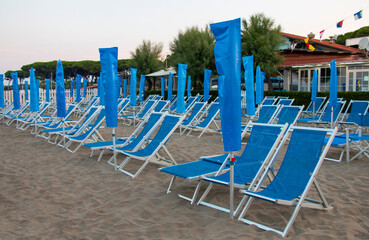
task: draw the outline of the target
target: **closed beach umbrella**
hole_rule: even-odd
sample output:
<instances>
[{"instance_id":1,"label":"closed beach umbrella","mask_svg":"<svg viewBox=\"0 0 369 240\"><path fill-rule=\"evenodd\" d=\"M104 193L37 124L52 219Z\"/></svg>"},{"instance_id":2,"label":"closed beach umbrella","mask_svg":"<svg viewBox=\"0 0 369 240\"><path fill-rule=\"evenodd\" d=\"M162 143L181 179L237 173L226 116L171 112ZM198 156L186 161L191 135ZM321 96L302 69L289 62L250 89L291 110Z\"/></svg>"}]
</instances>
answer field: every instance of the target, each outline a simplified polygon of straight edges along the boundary
<instances>
[{"instance_id":1,"label":"closed beach umbrella","mask_svg":"<svg viewBox=\"0 0 369 240\"><path fill-rule=\"evenodd\" d=\"M14 109L20 109L20 105L19 92L18 79L17 72L14 72L10 74L12 79L13 79L12 87L13 89L13 99Z\"/></svg>"},{"instance_id":2,"label":"closed beach umbrella","mask_svg":"<svg viewBox=\"0 0 369 240\"><path fill-rule=\"evenodd\" d=\"M118 75L117 84L117 88L116 86L117 94L117 98L119 98L121 94L121 89L122 81L122 77L119 77Z\"/></svg>"},{"instance_id":3,"label":"closed beach umbrella","mask_svg":"<svg viewBox=\"0 0 369 240\"><path fill-rule=\"evenodd\" d=\"M87 92L87 80L85 77L83 80L83 98L86 98Z\"/></svg>"},{"instance_id":4,"label":"closed beach umbrella","mask_svg":"<svg viewBox=\"0 0 369 240\"><path fill-rule=\"evenodd\" d=\"M40 91L39 92L40 86L40 81L38 80L36 80L37 88L37 92L36 90L37 94L37 98L39 103L39 97L40 99L39 95Z\"/></svg>"},{"instance_id":5,"label":"closed beach umbrella","mask_svg":"<svg viewBox=\"0 0 369 240\"><path fill-rule=\"evenodd\" d=\"M4 91L4 85L3 78L4 80L3 74L0 74L0 108L4 108L5 106Z\"/></svg>"},{"instance_id":6,"label":"closed beach umbrella","mask_svg":"<svg viewBox=\"0 0 369 240\"><path fill-rule=\"evenodd\" d=\"M144 99L144 95L145 83L145 75L143 75L141 74L140 82L139 95L139 100L141 103Z\"/></svg>"},{"instance_id":7,"label":"closed beach umbrella","mask_svg":"<svg viewBox=\"0 0 369 240\"><path fill-rule=\"evenodd\" d=\"M136 106L136 89L137 73L137 69L133 68L131 68L130 91L130 106Z\"/></svg>"},{"instance_id":8,"label":"closed beach umbrella","mask_svg":"<svg viewBox=\"0 0 369 240\"><path fill-rule=\"evenodd\" d=\"M74 85L75 81L73 80L71 80L70 85L70 96L73 101L74 93Z\"/></svg>"},{"instance_id":9,"label":"closed beach umbrella","mask_svg":"<svg viewBox=\"0 0 369 240\"><path fill-rule=\"evenodd\" d=\"M98 91L100 92L100 101L99 105L105 105L105 78L104 73L100 72L100 83Z\"/></svg>"},{"instance_id":10,"label":"closed beach umbrella","mask_svg":"<svg viewBox=\"0 0 369 240\"><path fill-rule=\"evenodd\" d=\"M247 111L247 115L255 115L255 107L254 88L254 76L253 65L254 59L253 55L249 56L246 56L242 58L245 71L245 79L246 95Z\"/></svg>"},{"instance_id":11,"label":"closed beach umbrella","mask_svg":"<svg viewBox=\"0 0 369 240\"><path fill-rule=\"evenodd\" d=\"M97 80L97 85L98 91L97 92L97 96L100 97L100 93L101 89L100 85L101 85L100 81L100 77L98 77Z\"/></svg>"},{"instance_id":12,"label":"closed beach umbrella","mask_svg":"<svg viewBox=\"0 0 369 240\"><path fill-rule=\"evenodd\" d=\"M29 98L28 93L28 81L25 81L25 99L27 102Z\"/></svg>"},{"instance_id":13,"label":"closed beach umbrella","mask_svg":"<svg viewBox=\"0 0 369 240\"><path fill-rule=\"evenodd\" d=\"M127 79L123 79L123 97L126 98L127 96Z\"/></svg>"},{"instance_id":14,"label":"closed beach umbrella","mask_svg":"<svg viewBox=\"0 0 369 240\"><path fill-rule=\"evenodd\" d=\"M30 111L35 112L35 111L39 111L39 103L38 92L37 83L35 77L35 73L33 67L31 67L30 72L30 88L31 92L30 101Z\"/></svg>"},{"instance_id":15,"label":"closed beach umbrella","mask_svg":"<svg viewBox=\"0 0 369 240\"><path fill-rule=\"evenodd\" d=\"M262 75L261 71L260 66L257 66L256 73L256 104L261 104L263 100L264 91L263 86L263 82Z\"/></svg>"},{"instance_id":16,"label":"closed beach umbrella","mask_svg":"<svg viewBox=\"0 0 369 240\"><path fill-rule=\"evenodd\" d=\"M178 77L177 96L177 110L176 108L177 113L184 113L185 111L185 104L184 99L186 80L186 75L187 65L185 64L178 63Z\"/></svg>"},{"instance_id":17,"label":"closed beach umbrella","mask_svg":"<svg viewBox=\"0 0 369 240\"><path fill-rule=\"evenodd\" d=\"M204 72L204 102L208 102L209 98L210 84L210 79L212 71L208 69L205 69Z\"/></svg>"},{"instance_id":18,"label":"closed beach umbrella","mask_svg":"<svg viewBox=\"0 0 369 240\"><path fill-rule=\"evenodd\" d=\"M336 107L338 103L337 100L337 75L336 60L334 59L330 64L330 72L331 70L330 79L330 92L329 97L330 97L329 101L329 105L332 109L331 114L331 127L333 127L333 111L334 107Z\"/></svg>"},{"instance_id":19,"label":"closed beach umbrella","mask_svg":"<svg viewBox=\"0 0 369 240\"><path fill-rule=\"evenodd\" d=\"M191 76L188 76L187 89L188 98L190 98L191 94Z\"/></svg>"},{"instance_id":20,"label":"closed beach umbrella","mask_svg":"<svg viewBox=\"0 0 369 240\"><path fill-rule=\"evenodd\" d=\"M311 100L313 103L313 113L315 113L315 103L317 96L317 92L318 78L317 69L314 69L312 83L312 89Z\"/></svg>"},{"instance_id":21,"label":"closed beach umbrella","mask_svg":"<svg viewBox=\"0 0 369 240\"><path fill-rule=\"evenodd\" d=\"M172 101L173 97L172 95L173 81L173 75L170 71L169 75L168 84L168 100L171 101Z\"/></svg>"},{"instance_id":22,"label":"closed beach umbrella","mask_svg":"<svg viewBox=\"0 0 369 240\"><path fill-rule=\"evenodd\" d=\"M161 77L161 96L164 100L165 96L165 78L163 77Z\"/></svg>"},{"instance_id":23,"label":"closed beach umbrella","mask_svg":"<svg viewBox=\"0 0 369 240\"><path fill-rule=\"evenodd\" d=\"M64 75L62 62L60 60L57 62L56 75L56 87L57 113L57 117L64 118L66 115L66 109L65 96L65 92Z\"/></svg>"},{"instance_id":24,"label":"closed beach umbrella","mask_svg":"<svg viewBox=\"0 0 369 240\"><path fill-rule=\"evenodd\" d=\"M81 100L81 84L82 76L78 74L77 73L76 80L76 101L78 104Z\"/></svg>"},{"instance_id":25,"label":"closed beach umbrella","mask_svg":"<svg viewBox=\"0 0 369 240\"><path fill-rule=\"evenodd\" d=\"M50 79L45 79L45 83L46 95L46 102L50 102Z\"/></svg>"},{"instance_id":26,"label":"closed beach umbrella","mask_svg":"<svg viewBox=\"0 0 369 240\"><path fill-rule=\"evenodd\" d=\"M230 215L233 219L233 180L234 182L233 176L234 152L241 150L241 67L241 29L240 24L241 20L239 18L234 20L216 23L210 25L216 41L214 49L214 53L216 66L219 76L223 76L225 79L220 81L221 87L220 101L221 123L224 151L231 152L230 157Z\"/></svg>"}]
</instances>

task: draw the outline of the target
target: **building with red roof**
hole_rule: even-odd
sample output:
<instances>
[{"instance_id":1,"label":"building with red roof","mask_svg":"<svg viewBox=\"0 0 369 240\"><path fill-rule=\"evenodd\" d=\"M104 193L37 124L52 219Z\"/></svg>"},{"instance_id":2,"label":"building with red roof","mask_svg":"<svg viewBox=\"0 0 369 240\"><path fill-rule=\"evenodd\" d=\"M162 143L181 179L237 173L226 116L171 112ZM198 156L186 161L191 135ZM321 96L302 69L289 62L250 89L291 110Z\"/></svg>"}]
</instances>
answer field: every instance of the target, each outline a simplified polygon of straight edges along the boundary
<instances>
[{"instance_id":1,"label":"building with red roof","mask_svg":"<svg viewBox=\"0 0 369 240\"><path fill-rule=\"evenodd\" d=\"M338 91L369 91L369 59L365 51L357 48L350 47L335 43L333 37L328 41L314 39L313 35L309 38L308 43L314 47L315 51L309 50L305 41L306 37L281 32L285 41L280 48L280 53L284 58L284 62L278 66L279 71L283 78L283 89L293 91L311 91L312 78L314 69L318 69L318 91L329 91L330 72L329 63L336 58L337 66L337 77Z\"/></svg>"}]
</instances>

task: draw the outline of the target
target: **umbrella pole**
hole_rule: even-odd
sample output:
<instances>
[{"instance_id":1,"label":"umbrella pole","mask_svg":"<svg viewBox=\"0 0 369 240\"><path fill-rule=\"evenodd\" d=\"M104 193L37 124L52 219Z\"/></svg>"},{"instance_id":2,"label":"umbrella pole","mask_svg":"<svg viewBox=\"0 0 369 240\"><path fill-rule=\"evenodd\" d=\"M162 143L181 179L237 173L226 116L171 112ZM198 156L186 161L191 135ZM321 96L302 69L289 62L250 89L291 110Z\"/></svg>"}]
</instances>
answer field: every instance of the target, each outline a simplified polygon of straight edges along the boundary
<instances>
[{"instance_id":1,"label":"umbrella pole","mask_svg":"<svg viewBox=\"0 0 369 240\"><path fill-rule=\"evenodd\" d=\"M113 148L113 152L114 166L116 172L117 170L117 166L116 153L115 134L115 128L112 128L112 132Z\"/></svg>"},{"instance_id":2,"label":"umbrella pole","mask_svg":"<svg viewBox=\"0 0 369 240\"><path fill-rule=\"evenodd\" d=\"M331 112L331 128L333 128L333 112L334 108L332 105Z\"/></svg>"},{"instance_id":3,"label":"umbrella pole","mask_svg":"<svg viewBox=\"0 0 369 240\"><path fill-rule=\"evenodd\" d=\"M234 181L234 160L235 162L234 152L231 152L229 157L230 165L230 218L233 219L234 215Z\"/></svg>"},{"instance_id":4,"label":"umbrella pole","mask_svg":"<svg viewBox=\"0 0 369 240\"><path fill-rule=\"evenodd\" d=\"M61 121L62 121L63 131L63 145L65 149L65 125L64 118L62 118Z\"/></svg>"}]
</instances>

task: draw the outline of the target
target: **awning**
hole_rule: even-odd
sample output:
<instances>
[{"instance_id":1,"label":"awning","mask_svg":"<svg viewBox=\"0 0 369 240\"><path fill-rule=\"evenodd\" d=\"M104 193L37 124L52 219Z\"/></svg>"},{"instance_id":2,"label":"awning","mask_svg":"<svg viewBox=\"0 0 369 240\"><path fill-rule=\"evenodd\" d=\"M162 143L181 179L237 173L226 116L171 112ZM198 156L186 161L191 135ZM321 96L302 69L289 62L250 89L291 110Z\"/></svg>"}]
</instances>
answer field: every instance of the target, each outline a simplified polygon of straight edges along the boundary
<instances>
[{"instance_id":1,"label":"awning","mask_svg":"<svg viewBox=\"0 0 369 240\"><path fill-rule=\"evenodd\" d=\"M145 75L145 76L150 77L154 77L169 76L169 73L176 74L176 72L174 68L172 67L170 68L169 68L165 70L163 69L156 72Z\"/></svg>"}]
</instances>

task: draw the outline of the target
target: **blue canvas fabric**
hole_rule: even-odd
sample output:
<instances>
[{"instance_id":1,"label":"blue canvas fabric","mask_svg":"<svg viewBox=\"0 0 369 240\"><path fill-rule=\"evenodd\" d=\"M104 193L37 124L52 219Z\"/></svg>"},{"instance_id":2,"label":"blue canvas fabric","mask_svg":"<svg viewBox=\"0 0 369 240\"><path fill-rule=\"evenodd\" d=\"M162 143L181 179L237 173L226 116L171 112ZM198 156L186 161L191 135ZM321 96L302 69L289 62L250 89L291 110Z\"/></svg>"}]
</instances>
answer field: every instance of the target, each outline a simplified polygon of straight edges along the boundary
<instances>
[{"instance_id":1,"label":"blue canvas fabric","mask_svg":"<svg viewBox=\"0 0 369 240\"><path fill-rule=\"evenodd\" d=\"M314 69L312 83L312 90L311 101L315 102L317 98L317 90L318 80L318 76L317 69Z\"/></svg>"},{"instance_id":2,"label":"blue canvas fabric","mask_svg":"<svg viewBox=\"0 0 369 240\"><path fill-rule=\"evenodd\" d=\"M210 84L210 79L212 71L208 69L205 69L204 72L204 102L208 102L209 98Z\"/></svg>"},{"instance_id":3,"label":"blue canvas fabric","mask_svg":"<svg viewBox=\"0 0 369 240\"><path fill-rule=\"evenodd\" d=\"M50 79L45 79L45 83L46 95L46 102L50 102Z\"/></svg>"},{"instance_id":4,"label":"blue canvas fabric","mask_svg":"<svg viewBox=\"0 0 369 240\"><path fill-rule=\"evenodd\" d=\"M4 92L4 85L3 78L4 80L3 74L0 74L0 108L4 108L5 107ZM25 95L28 97L28 94Z\"/></svg>"},{"instance_id":5,"label":"blue canvas fabric","mask_svg":"<svg viewBox=\"0 0 369 240\"><path fill-rule=\"evenodd\" d=\"M33 67L31 67L30 72L30 91L31 89L30 98L30 111L35 112L35 111L39 111L39 100L37 94L37 90L38 90L35 77L35 73Z\"/></svg>"},{"instance_id":6,"label":"blue canvas fabric","mask_svg":"<svg viewBox=\"0 0 369 240\"><path fill-rule=\"evenodd\" d=\"M342 103L338 103L336 106L332 107L329 106L326 109L323 118L321 120L322 123L330 123L331 121L335 122L338 117L341 111ZM333 108L333 120L332 117L332 109Z\"/></svg>"},{"instance_id":7,"label":"blue canvas fabric","mask_svg":"<svg viewBox=\"0 0 369 240\"><path fill-rule=\"evenodd\" d=\"M330 69L331 73L330 78L330 84L329 105L330 107L334 107L338 105L337 98L337 75L336 60L334 59L330 64Z\"/></svg>"},{"instance_id":8,"label":"blue canvas fabric","mask_svg":"<svg viewBox=\"0 0 369 240\"><path fill-rule=\"evenodd\" d=\"M288 123L289 125L289 126L294 123L300 110L298 106L290 106L286 107L282 107L277 116L278 120L277 124L283 124Z\"/></svg>"},{"instance_id":9,"label":"blue canvas fabric","mask_svg":"<svg viewBox=\"0 0 369 240\"><path fill-rule=\"evenodd\" d=\"M96 132L97 129L99 128L103 121L106 116L105 117L106 112L104 108L102 108L97 118L94 123L90 125L89 129L85 132L77 136L74 136L68 137L69 139L77 141L81 141L87 138Z\"/></svg>"},{"instance_id":10,"label":"blue canvas fabric","mask_svg":"<svg viewBox=\"0 0 369 240\"><path fill-rule=\"evenodd\" d=\"M247 115L255 115L255 107L254 88L254 70L253 72L254 64L254 56L252 55L250 56L246 56L242 58L245 71L245 79L246 95L247 111Z\"/></svg>"},{"instance_id":11,"label":"blue canvas fabric","mask_svg":"<svg viewBox=\"0 0 369 240\"><path fill-rule=\"evenodd\" d=\"M121 89L122 81L123 81L122 77L118 76L117 83L117 88L116 86L117 94L118 99L119 98L121 94Z\"/></svg>"},{"instance_id":12,"label":"blue canvas fabric","mask_svg":"<svg viewBox=\"0 0 369 240\"><path fill-rule=\"evenodd\" d=\"M241 45L241 41L240 18L230 21L215 23L210 25L212 31L216 40L214 51L216 66L219 76L224 76L224 83L218 85L218 92L220 88L222 92L220 100L221 110L221 125L224 149L226 151L237 151L241 149L241 93Z\"/></svg>"},{"instance_id":13,"label":"blue canvas fabric","mask_svg":"<svg viewBox=\"0 0 369 240\"><path fill-rule=\"evenodd\" d=\"M117 127L118 123L118 115L117 104L118 98L116 88L117 88L118 72L118 59L117 61L118 53L118 47L113 47L111 48L99 48L100 55L100 59L102 75L105 82L105 92L104 97L106 116L106 126L112 128Z\"/></svg>"},{"instance_id":14,"label":"blue canvas fabric","mask_svg":"<svg viewBox=\"0 0 369 240\"><path fill-rule=\"evenodd\" d=\"M77 103L81 101L81 84L82 76L79 74L77 74L76 79L76 101Z\"/></svg>"},{"instance_id":15,"label":"blue canvas fabric","mask_svg":"<svg viewBox=\"0 0 369 240\"><path fill-rule=\"evenodd\" d=\"M83 80L83 98L86 98L87 92L87 80L85 77Z\"/></svg>"},{"instance_id":16,"label":"blue canvas fabric","mask_svg":"<svg viewBox=\"0 0 369 240\"><path fill-rule=\"evenodd\" d=\"M144 99L145 83L145 75L143 75L141 74L140 82L139 95L139 100L141 103Z\"/></svg>"},{"instance_id":17,"label":"blue canvas fabric","mask_svg":"<svg viewBox=\"0 0 369 240\"><path fill-rule=\"evenodd\" d=\"M19 94L18 77L17 72L14 72L10 74L12 79L13 79L12 88L13 86L13 99L14 109L20 109L20 103Z\"/></svg>"},{"instance_id":18,"label":"blue canvas fabric","mask_svg":"<svg viewBox=\"0 0 369 240\"><path fill-rule=\"evenodd\" d=\"M70 85L70 97L73 98L74 96L74 87L75 81L73 80L71 80Z\"/></svg>"},{"instance_id":19,"label":"blue canvas fabric","mask_svg":"<svg viewBox=\"0 0 369 240\"><path fill-rule=\"evenodd\" d=\"M149 132L161 117L161 114L159 113L152 113L149 118L147 122L143 128L133 141L126 145L116 149L120 151L127 150L133 150L142 140Z\"/></svg>"},{"instance_id":20,"label":"blue canvas fabric","mask_svg":"<svg viewBox=\"0 0 369 240\"><path fill-rule=\"evenodd\" d=\"M169 75L168 84L168 100L171 101L172 101L173 97L172 95L173 81L173 75L170 71Z\"/></svg>"},{"instance_id":21,"label":"blue canvas fabric","mask_svg":"<svg viewBox=\"0 0 369 240\"><path fill-rule=\"evenodd\" d=\"M38 80L36 80L37 92L36 90L38 102L40 98L39 95L40 90L39 92L40 86L40 81Z\"/></svg>"},{"instance_id":22,"label":"blue canvas fabric","mask_svg":"<svg viewBox=\"0 0 369 240\"><path fill-rule=\"evenodd\" d=\"M261 104L263 100L264 96L264 90L263 85L264 85L261 72L260 66L258 64L256 71L256 104Z\"/></svg>"},{"instance_id":23,"label":"blue canvas fabric","mask_svg":"<svg viewBox=\"0 0 369 240\"><path fill-rule=\"evenodd\" d=\"M259 117L257 121L257 123L269 123L269 122L273 116L276 110L277 110L277 106L275 105L263 105L261 109L260 110Z\"/></svg>"},{"instance_id":24,"label":"blue canvas fabric","mask_svg":"<svg viewBox=\"0 0 369 240\"><path fill-rule=\"evenodd\" d=\"M129 152L129 154L138 157L143 157L150 156L158 147L165 139L176 126L180 119L180 116L167 115L164 119L158 131L155 136L148 145L144 148L135 152Z\"/></svg>"},{"instance_id":25,"label":"blue canvas fabric","mask_svg":"<svg viewBox=\"0 0 369 240\"><path fill-rule=\"evenodd\" d=\"M205 128L205 127L209 125L214 118L216 114L217 114L220 107L220 104L218 103L213 103L208 111L208 113L205 119L200 123L194 126L195 127Z\"/></svg>"},{"instance_id":26,"label":"blue canvas fabric","mask_svg":"<svg viewBox=\"0 0 369 240\"><path fill-rule=\"evenodd\" d=\"M273 199L279 199L289 201L294 199L301 195L305 188L314 170L317 166L324 143L326 132L324 131L318 131L302 129L295 129L292 134L288 148L283 161L276 176L270 184L263 190L257 193L258 194Z\"/></svg>"},{"instance_id":27,"label":"blue canvas fabric","mask_svg":"<svg viewBox=\"0 0 369 240\"><path fill-rule=\"evenodd\" d=\"M161 96L164 100L165 96L165 78L163 77L161 77Z\"/></svg>"},{"instance_id":28,"label":"blue canvas fabric","mask_svg":"<svg viewBox=\"0 0 369 240\"><path fill-rule=\"evenodd\" d=\"M236 164L234 170L234 179L236 184L245 184L253 180L259 169L262 163L265 159L269 153L278 137L281 132L281 128L278 126L264 126L256 125L253 126L246 146L241 156L236 159ZM209 177L204 180L214 180L223 182L228 183L230 178L229 172L215 177Z\"/></svg>"},{"instance_id":29,"label":"blue canvas fabric","mask_svg":"<svg viewBox=\"0 0 369 240\"><path fill-rule=\"evenodd\" d=\"M188 76L187 87L187 94L188 96L186 97L190 98L191 94L191 76Z\"/></svg>"},{"instance_id":30,"label":"blue canvas fabric","mask_svg":"<svg viewBox=\"0 0 369 240\"><path fill-rule=\"evenodd\" d=\"M100 94L100 100L99 105L103 105L104 107L105 103L105 77L103 72L100 72L100 85L98 91L100 92L99 96Z\"/></svg>"},{"instance_id":31,"label":"blue canvas fabric","mask_svg":"<svg viewBox=\"0 0 369 240\"><path fill-rule=\"evenodd\" d=\"M56 88L57 108L57 117L65 118L66 114L65 93L64 77L63 66L61 61L59 60L58 59L56 70Z\"/></svg>"},{"instance_id":32,"label":"blue canvas fabric","mask_svg":"<svg viewBox=\"0 0 369 240\"><path fill-rule=\"evenodd\" d=\"M28 101L29 99L28 91L29 87L28 86L28 81L25 81L25 100ZM1 85L0 84L0 91L4 88L1 88L1 87L2 86L4 85Z\"/></svg>"},{"instance_id":33,"label":"blue canvas fabric","mask_svg":"<svg viewBox=\"0 0 369 240\"><path fill-rule=\"evenodd\" d=\"M176 108L177 113L184 113L185 111L185 105L184 98L186 82L186 75L187 65L185 64L178 63L178 78L177 97L177 110Z\"/></svg>"},{"instance_id":34,"label":"blue canvas fabric","mask_svg":"<svg viewBox=\"0 0 369 240\"><path fill-rule=\"evenodd\" d=\"M136 87L137 69L133 68L129 69L131 70L130 89L130 106L136 106Z\"/></svg>"},{"instance_id":35,"label":"blue canvas fabric","mask_svg":"<svg viewBox=\"0 0 369 240\"><path fill-rule=\"evenodd\" d=\"M97 96L100 97L100 93L101 89L100 84L101 86L100 77L98 77L97 80L97 88L98 86Z\"/></svg>"},{"instance_id":36,"label":"blue canvas fabric","mask_svg":"<svg viewBox=\"0 0 369 240\"><path fill-rule=\"evenodd\" d=\"M366 112L368 106L368 102L354 101L353 101L351 105L351 110L349 116L345 122L352 123L350 122L355 123L359 125L361 124L361 115L364 115Z\"/></svg>"},{"instance_id":37,"label":"blue canvas fabric","mask_svg":"<svg viewBox=\"0 0 369 240\"><path fill-rule=\"evenodd\" d=\"M185 126L189 125L199 113L202 109L205 103L203 102L199 102L195 103L193 108L192 109L190 116L184 120L183 120L181 124Z\"/></svg>"},{"instance_id":38,"label":"blue canvas fabric","mask_svg":"<svg viewBox=\"0 0 369 240\"><path fill-rule=\"evenodd\" d=\"M126 98L127 96L127 79L123 79L123 97Z\"/></svg>"}]
</instances>

